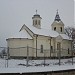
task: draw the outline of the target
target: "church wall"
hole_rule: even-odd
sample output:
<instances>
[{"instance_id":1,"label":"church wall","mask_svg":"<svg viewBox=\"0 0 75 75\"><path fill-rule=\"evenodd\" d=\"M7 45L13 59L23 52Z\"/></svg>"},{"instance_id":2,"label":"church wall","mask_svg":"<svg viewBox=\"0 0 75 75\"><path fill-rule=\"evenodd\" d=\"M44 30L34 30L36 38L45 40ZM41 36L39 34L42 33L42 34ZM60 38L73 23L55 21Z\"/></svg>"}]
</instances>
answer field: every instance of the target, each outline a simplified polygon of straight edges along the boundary
<instances>
[{"instance_id":1,"label":"church wall","mask_svg":"<svg viewBox=\"0 0 75 75\"><path fill-rule=\"evenodd\" d=\"M61 56L70 56L71 54L71 41L62 39L61 36L57 36L59 37L55 38L54 42L55 44L55 52L53 54L58 57L59 55L59 51L57 47L57 44L60 43L60 48Z\"/></svg>"},{"instance_id":2,"label":"church wall","mask_svg":"<svg viewBox=\"0 0 75 75\"><path fill-rule=\"evenodd\" d=\"M52 24L52 29L53 31L55 26L56 28L56 30L58 33L64 33L64 26L60 24L56 23L53 25ZM62 27L62 32L61 31L60 27Z\"/></svg>"},{"instance_id":3,"label":"church wall","mask_svg":"<svg viewBox=\"0 0 75 75\"><path fill-rule=\"evenodd\" d=\"M61 56L70 56L71 54L71 41L67 40L63 40L63 38L61 42L60 41L61 44ZM57 44L59 41L56 42L56 47L57 57L59 54L59 50L57 50ZM68 49L69 49L69 50L68 51Z\"/></svg>"},{"instance_id":4,"label":"church wall","mask_svg":"<svg viewBox=\"0 0 75 75\"><path fill-rule=\"evenodd\" d=\"M37 18L37 17L33 19L33 26L37 28L41 28L41 18ZM37 25L36 23L37 20ZM40 20L40 25L39 23Z\"/></svg>"},{"instance_id":5,"label":"church wall","mask_svg":"<svg viewBox=\"0 0 75 75\"><path fill-rule=\"evenodd\" d=\"M62 52L62 56L70 56L71 54L71 41L67 40L63 40L62 43L63 43L62 48L63 49Z\"/></svg>"},{"instance_id":6,"label":"church wall","mask_svg":"<svg viewBox=\"0 0 75 75\"><path fill-rule=\"evenodd\" d=\"M26 39L10 39L6 41L8 42L7 43L9 48L9 52L10 56L27 56L27 46L32 47L33 45L33 44L32 40ZM33 50L31 49L29 49L29 56L33 56Z\"/></svg>"},{"instance_id":7,"label":"church wall","mask_svg":"<svg viewBox=\"0 0 75 75\"><path fill-rule=\"evenodd\" d=\"M26 31L28 32L31 37L33 37L33 35L34 35L32 31L26 27Z\"/></svg>"},{"instance_id":8,"label":"church wall","mask_svg":"<svg viewBox=\"0 0 75 75\"><path fill-rule=\"evenodd\" d=\"M38 50L37 51L37 56L42 57L44 56L44 52L46 57L50 57L50 38L48 37L42 36L38 36L37 39L37 49L40 49ZM56 54L53 54L55 47L54 48L55 42L54 38L52 38L51 41L51 45L53 48L53 50L51 54L53 56ZM34 38L34 48L36 48L36 38ZM41 45L43 45L43 53L41 53ZM36 56L36 49L34 52L34 56Z\"/></svg>"},{"instance_id":9,"label":"church wall","mask_svg":"<svg viewBox=\"0 0 75 75\"><path fill-rule=\"evenodd\" d=\"M29 46L28 50L29 48L29 56L32 57L36 57L36 37L34 37L34 40L24 39L11 39L7 40L8 48L9 46L9 52L10 56L23 56L24 57L25 56L26 58L27 54L27 44ZM53 48L53 50L52 50L50 55L50 41L49 37L42 36L38 36L37 39L37 57L44 57L45 54L45 57L57 57L59 52L57 49L57 43L60 41L56 41L56 39L55 38L51 38L51 45ZM62 40L61 43L61 56L70 56L71 52L71 41L66 40ZM41 45L43 45L43 53L41 53ZM68 51L68 47L69 49L69 54Z\"/></svg>"}]
</instances>

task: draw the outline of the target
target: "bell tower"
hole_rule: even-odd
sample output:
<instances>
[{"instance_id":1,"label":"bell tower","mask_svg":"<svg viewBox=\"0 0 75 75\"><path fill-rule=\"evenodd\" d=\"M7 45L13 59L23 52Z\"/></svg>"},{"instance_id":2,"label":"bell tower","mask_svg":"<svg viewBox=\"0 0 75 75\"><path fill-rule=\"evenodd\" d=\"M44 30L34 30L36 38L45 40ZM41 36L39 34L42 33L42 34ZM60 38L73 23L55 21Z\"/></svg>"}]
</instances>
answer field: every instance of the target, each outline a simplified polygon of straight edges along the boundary
<instances>
[{"instance_id":1,"label":"bell tower","mask_svg":"<svg viewBox=\"0 0 75 75\"><path fill-rule=\"evenodd\" d=\"M32 21L33 23L32 24L33 26L40 29L41 27L41 19L42 19L38 13L37 15L37 10L36 9L36 14L34 16L33 14Z\"/></svg>"},{"instance_id":2,"label":"bell tower","mask_svg":"<svg viewBox=\"0 0 75 75\"><path fill-rule=\"evenodd\" d=\"M52 30L56 31L60 34L64 34L64 24L61 20L57 9L56 15L54 21L51 26L52 26Z\"/></svg>"}]
</instances>

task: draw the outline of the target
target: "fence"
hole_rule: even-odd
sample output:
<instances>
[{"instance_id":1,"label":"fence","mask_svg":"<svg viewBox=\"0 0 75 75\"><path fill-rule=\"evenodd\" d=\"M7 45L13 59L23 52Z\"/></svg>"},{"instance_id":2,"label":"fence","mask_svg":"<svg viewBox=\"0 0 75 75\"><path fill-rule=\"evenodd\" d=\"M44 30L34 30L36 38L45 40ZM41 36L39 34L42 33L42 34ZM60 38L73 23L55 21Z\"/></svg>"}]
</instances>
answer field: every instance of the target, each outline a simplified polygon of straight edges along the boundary
<instances>
[{"instance_id":1,"label":"fence","mask_svg":"<svg viewBox=\"0 0 75 75\"><path fill-rule=\"evenodd\" d=\"M8 56L14 56L19 57L17 56L22 57L27 57L27 53L28 53L28 56L31 57L44 57L45 54L45 57L51 57L49 58L54 57L59 57L60 55L60 57L73 56L74 54L74 50L62 49L59 50L55 49L54 50L52 49L53 50L47 49L37 49L32 47L26 46L28 47L20 47L14 48L4 47L0 47L0 55L1 57L7 55L8 53ZM27 52L27 51L28 51L29 52Z\"/></svg>"},{"instance_id":2,"label":"fence","mask_svg":"<svg viewBox=\"0 0 75 75\"><path fill-rule=\"evenodd\" d=\"M0 47L0 50L1 52L0 52L0 55L1 57L5 57L5 59L8 61L9 58L11 58L11 55L12 57L26 57L27 58L27 66L28 66L28 62L30 60L30 56L32 58L34 57L34 58L38 58L39 57L39 58L43 58L44 61L44 65L45 65L45 60L46 58L57 57L59 59L59 65L61 65L61 57L63 57L63 56L70 56L72 58L72 64L73 64L73 54L74 53L73 50L61 49L60 50L55 49L55 50L52 51L52 50L49 49L36 49L37 48L29 47L28 45L27 47L17 47L17 48L10 48L8 47L8 48L7 47ZM36 56L36 55L38 55ZM7 63L8 64L8 62ZM37 53L37 54L36 54ZM8 66L8 65L7 66Z\"/></svg>"}]
</instances>

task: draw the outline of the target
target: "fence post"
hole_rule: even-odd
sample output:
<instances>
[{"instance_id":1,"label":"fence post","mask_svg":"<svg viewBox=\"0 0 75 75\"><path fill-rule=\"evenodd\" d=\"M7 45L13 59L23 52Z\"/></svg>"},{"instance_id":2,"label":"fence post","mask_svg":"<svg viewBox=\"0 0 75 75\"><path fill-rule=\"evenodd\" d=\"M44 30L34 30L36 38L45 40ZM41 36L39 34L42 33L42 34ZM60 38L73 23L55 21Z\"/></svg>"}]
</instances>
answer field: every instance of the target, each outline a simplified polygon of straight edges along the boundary
<instances>
[{"instance_id":1,"label":"fence post","mask_svg":"<svg viewBox=\"0 0 75 75\"><path fill-rule=\"evenodd\" d=\"M72 61L72 66L73 64L73 40L71 43L71 49Z\"/></svg>"},{"instance_id":2,"label":"fence post","mask_svg":"<svg viewBox=\"0 0 75 75\"><path fill-rule=\"evenodd\" d=\"M59 67L61 64L61 48L59 48Z\"/></svg>"},{"instance_id":3,"label":"fence post","mask_svg":"<svg viewBox=\"0 0 75 75\"><path fill-rule=\"evenodd\" d=\"M46 63L45 62L45 50L44 53L44 68Z\"/></svg>"},{"instance_id":4,"label":"fence post","mask_svg":"<svg viewBox=\"0 0 75 75\"><path fill-rule=\"evenodd\" d=\"M72 51L72 66L73 64L73 49Z\"/></svg>"},{"instance_id":5,"label":"fence post","mask_svg":"<svg viewBox=\"0 0 75 75\"><path fill-rule=\"evenodd\" d=\"M6 64L8 69L8 65L9 53L9 46L7 49L7 59L6 57L7 62Z\"/></svg>"},{"instance_id":6,"label":"fence post","mask_svg":"<svg viewBox=\"0 0 75 75\"><path fill-rule=\"evenodd\" d=\"M27 58L26 62L27 60L26 67L28 67L29 55L29 47L27 45Z\"/></svg>"},{"instance_id":7,"label":"fence post","mask_svg":"<svg viewBox=\"0 0 75 75\"><path fill-rule=\"evenodd\" d=\"M61 57L60 53L61 53L59 49L59 67L60 65L60 55Z\"/></svg>"}]
</instances>

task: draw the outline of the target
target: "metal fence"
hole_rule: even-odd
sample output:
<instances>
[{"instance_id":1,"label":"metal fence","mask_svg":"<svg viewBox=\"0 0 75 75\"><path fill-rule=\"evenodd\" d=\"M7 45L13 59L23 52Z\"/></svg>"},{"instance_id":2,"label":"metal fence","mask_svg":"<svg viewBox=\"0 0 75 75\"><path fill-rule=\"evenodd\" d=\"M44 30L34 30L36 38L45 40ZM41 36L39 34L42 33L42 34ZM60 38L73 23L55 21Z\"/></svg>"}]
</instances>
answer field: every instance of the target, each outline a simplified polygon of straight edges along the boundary
<instances>
[{"instance_id":1,"label":"metal fence","mask_svg":"<svg viewBox=\"0 0 75 75\"><path fill-rule=\"evenodd\" d=\"M69 56L73 56L74 54L74 50L64 49L62 49L62 48L58 50L59 49L51 49L53 50L49 49L37 49L32 47L26 46L28 47L18 47L14 48L4 47L0 47L0 55L1 57L6 55L11 56L23 56L27 57L27 52L30 58L31 57L44 57L44 53L45 55L45 57L59 57L59 55L62 57Z\"/></svg>"},{"instance_id":2,"label":"metal fence","mask_svg":"<svg viewBox=\"0 0 75 75\"><path fill-rule=\"evenodd\" d=\"M51 57L53 57L53 56L56 57L57 55L58 59L59 59L59 65L61 65L61 57L65 55L66 56L70 55L72 59L72 65L73 65L73 53L75 52L73 50L61 49L60 50L55 49L55 50L50 50L50 49L36 49L37 48L29 47L28 45L27 47L17 47L18 48L0 47L0 56L1 58L5 58L7 60L7 67L8 67L8 61L11 56L16 56L16 55L20 57L21 56L21 57L23 56L26 57L27 60L27 64L26 65L28 67L28 62L30 60L30 57L38 58L38 57L41 58L42 57L42 59L44 60L44 65L47 65L45 64L45 61L47 57L50 59ZM16 54L16 53L18 53ZM63 54L65 54L63 55ZM36 54L37 53L37 54ZM56 55L55 54L56 54ZM37 56L36 56L37 55Z\"/></svg>"}]
</instances>

